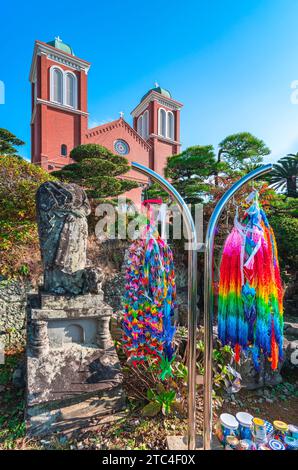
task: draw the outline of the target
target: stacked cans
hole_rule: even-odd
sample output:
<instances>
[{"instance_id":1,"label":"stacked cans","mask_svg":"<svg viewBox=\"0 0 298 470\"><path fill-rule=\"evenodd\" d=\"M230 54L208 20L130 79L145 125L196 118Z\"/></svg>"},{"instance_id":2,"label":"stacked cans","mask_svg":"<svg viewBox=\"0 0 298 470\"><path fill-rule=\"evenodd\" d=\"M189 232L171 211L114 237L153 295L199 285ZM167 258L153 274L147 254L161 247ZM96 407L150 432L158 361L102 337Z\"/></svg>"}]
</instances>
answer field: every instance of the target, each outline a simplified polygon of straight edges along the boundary
<instances>
[{"instance_id":1,"label":"stacked cans","mask_svg":"<svg viewBox=\"0 0 298 470\"><path fill-rule=\"evenodd\" d=\"M273 425L269 422L258 417L254 417L250 414L246 412L238 412L235 419L233 415L226 413L221 414L218 422L216 425L216 434L219 440L226 450L298 450L298 428L294 425L289 425L280 421L274 421Z\"/></svg>"},{"instance_id":2,"label":"stacked cans","mask_svg":"<svg viewBox=\"0 0 298 470\"><path fill-rule=\"evenodd\" d=\"M252 431L254 439L254 441L258 444L263 444L267 442L267 435L266 424L264 420L259 418L253 418L252 423Z\"/></svg>"}]
</instances>

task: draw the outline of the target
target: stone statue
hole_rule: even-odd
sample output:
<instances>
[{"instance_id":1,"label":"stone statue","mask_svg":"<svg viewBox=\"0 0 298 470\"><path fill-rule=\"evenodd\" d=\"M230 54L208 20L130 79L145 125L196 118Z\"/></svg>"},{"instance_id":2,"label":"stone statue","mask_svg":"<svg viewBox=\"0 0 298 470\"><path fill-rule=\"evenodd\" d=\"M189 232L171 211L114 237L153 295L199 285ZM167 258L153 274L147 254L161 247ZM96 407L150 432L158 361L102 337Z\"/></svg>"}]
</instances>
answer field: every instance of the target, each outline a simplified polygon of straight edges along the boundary
<instances>
[{"instance_id":1,"label":"stone statue","mask_svg":"<svg viewBox=\"0 0 298 470\"><path fill-rule=\"evenodd\" d=\"M88 279L92 278L90 272L86 275L86 253L88 233L87 217L91 211L88 199L84 190L77 185L50 181L40 185L36 195L37 217L41 254L44 267L44 291L56 294L69 294L78 295L88 291Z\"/></svg>"},{"instance_id":2,"label":"stone statue","mask_svg":"<svg viewBox=\"0 0 298 470\"><path fill-rule=\"evenodd\" d=\"M27 318L28 345L26 359L27 394L26 419L29 435L45 435L71 429L79 429L87 424L95 415L102 416L118 411L125 406L125 398L122 387L123 378L119 360L110 333L109 325L112 314L111 306L106 304L101 286L104 279L103 272L98 268L88 267L86 256L88 234L87 217L91 210L85 191L75 184L48 181L40 186L36 195L37 218L41 252L44 270L44 286L35 294L28 295Z\"/></svg>"}]
</instances>

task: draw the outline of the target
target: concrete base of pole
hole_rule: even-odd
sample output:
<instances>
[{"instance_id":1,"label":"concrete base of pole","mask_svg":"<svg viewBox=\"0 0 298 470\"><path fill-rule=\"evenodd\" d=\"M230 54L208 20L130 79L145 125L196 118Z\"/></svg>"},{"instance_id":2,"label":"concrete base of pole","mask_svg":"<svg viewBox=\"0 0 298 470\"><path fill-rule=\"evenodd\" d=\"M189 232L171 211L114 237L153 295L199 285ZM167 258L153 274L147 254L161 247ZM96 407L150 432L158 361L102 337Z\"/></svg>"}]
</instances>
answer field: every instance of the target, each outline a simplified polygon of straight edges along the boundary
<instances>
[{"instance_id":1,"label":"concrete base of pole","mask_svg":"<svg viewBox=\"0 0 298 470\"><path fill-rule=\"evenodd\" d=\"M187 445L187 436L167 436L167 446L169 450L174 450L172 451L181 450L185 451L188 450ZM197 436L196 439L196 450L203 450L203 440L202 436ZM215 437L212 441L212 450L223 450L223 448L220 444L216 438Z\"/></svg>"}]
</instances>

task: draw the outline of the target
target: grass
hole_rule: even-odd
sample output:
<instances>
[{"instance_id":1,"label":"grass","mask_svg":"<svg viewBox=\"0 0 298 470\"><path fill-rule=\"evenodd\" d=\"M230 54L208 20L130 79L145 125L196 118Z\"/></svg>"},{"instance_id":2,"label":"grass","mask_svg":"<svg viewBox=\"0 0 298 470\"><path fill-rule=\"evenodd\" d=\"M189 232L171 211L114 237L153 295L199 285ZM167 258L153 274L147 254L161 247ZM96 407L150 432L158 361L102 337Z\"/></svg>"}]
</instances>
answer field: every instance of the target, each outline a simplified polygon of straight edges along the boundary
<instances>
[{"instance_id":1,"label":"grass","mask_svg":"<svg viewBox=\"0 0 298 470\"><path fill-rule=\"evenodd\" d=\"M0 366L0 385L2 391L0 395L0 407L1 411L0 418L0 449L8 450L23 447L23 442L25 438L26 430L24 418L24 409L25 405L24 398L24 390L15 388L12 382L13 373L19 362L22 357L22 352L8 352L5 357L5 364Z\"/></svg>"}]
</instances>

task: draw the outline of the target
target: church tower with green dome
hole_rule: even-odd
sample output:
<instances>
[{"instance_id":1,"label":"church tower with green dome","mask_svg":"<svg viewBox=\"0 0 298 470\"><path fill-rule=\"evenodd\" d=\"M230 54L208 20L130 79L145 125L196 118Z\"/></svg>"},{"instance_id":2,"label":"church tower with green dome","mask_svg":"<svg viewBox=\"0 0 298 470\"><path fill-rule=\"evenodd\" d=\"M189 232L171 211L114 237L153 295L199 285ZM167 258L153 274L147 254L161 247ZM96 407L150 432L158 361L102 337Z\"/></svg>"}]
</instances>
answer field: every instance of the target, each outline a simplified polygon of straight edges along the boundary
<instances>
[{"instance_id":1,"label":"church tower with green dome","mask_svg":"<svg viewBox=\"0 0 298 470\"><path fill-rule=\"evenodd\" d=\"M156 83L154 87L149 90L141 99L139 104L132 111L134 129L149 143L151 147L150 166L153 170L163 175L167 160L167 157L176 154L180 152L180 111L183 105L172 98L170 91L161 87Z\"/></svg>"},{"instance_id":2,"label":"church tower with green dome","mask_svg":"<svg viewBox=\"0 0 298 470\"><path fill-rule=\"evenodd\" d=\"M88 125L87 100L87 74L91 63L75 56L72 47L61 40L59 36L46 43L39 41L35 42L30 74L30 79L32 91L31 114L31 161L49 171L56 170L71 162L69 154L74 147L84 142L86 132Z\"/></svg>"}]
</instances>

